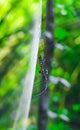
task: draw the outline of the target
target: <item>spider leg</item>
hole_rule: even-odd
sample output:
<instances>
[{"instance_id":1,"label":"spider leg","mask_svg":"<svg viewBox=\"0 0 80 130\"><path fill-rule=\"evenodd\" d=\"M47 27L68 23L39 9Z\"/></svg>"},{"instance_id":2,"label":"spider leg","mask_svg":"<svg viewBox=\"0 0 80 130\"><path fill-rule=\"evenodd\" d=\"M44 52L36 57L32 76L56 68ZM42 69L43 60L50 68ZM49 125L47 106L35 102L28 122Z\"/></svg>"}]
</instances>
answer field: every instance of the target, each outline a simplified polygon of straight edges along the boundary
<instances>
[{"instance_id":1,"label":"spider leg","mask_svg":"<svg viewBox=\"0 0 80 130\"><path fill-rule=\"evenodd\" d=\"M41 56L37 57L39 58L40 67L40 71L38 72L42 73L43 77L44 75L45 82L45 86L44 90L42 90L39 94L35 95L35 97L40 96L47 90L48 86L48 82L47 78L48 74L48 70L44 68L45 58L44 60Z\"/></svg>"},{"instance_id":2,"label":"spider leg","mask_svg":"<svg viewBox=\"0 0 80 130\"><path fill-rule=\"evenodd\" d=\"M47 78L48 70L46 70L42 69L42 72L44 76L46 83L44 90L43 90L38 94L35 96L40 96L46 91L48 87L48 83Z\"/></svg>"},{"instance_id":3,"label":"spider leg","mask_svg":"<svg viewBox=\"0 0 80 130\"><path fill-rule=\"evenodd\" d=\"M44 94L44 91L45 93L48 87L48 83L46 81L46 84L45 89L40 92L39 94L35 95L35 97L42 96L40 95Z\"/></svg>"}]
</instances>

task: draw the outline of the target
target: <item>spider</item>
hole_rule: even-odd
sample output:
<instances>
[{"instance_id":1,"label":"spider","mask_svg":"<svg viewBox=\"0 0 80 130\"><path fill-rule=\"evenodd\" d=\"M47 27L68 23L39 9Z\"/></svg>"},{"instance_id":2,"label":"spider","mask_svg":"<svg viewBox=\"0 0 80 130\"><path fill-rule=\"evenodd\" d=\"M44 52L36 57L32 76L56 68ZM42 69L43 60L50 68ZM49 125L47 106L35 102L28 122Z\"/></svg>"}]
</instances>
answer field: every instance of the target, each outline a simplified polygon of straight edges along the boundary
<instances>
[{"instance_id":1,"label":"spider","mask_svg":"<svg viewBox=\"0 0 80 130\"><path fill-rule=\"evenodd\" d=\"M44 68L44 61L42 57L41 58L41 54L38 58L39 59L40 69L39 73L40 73L44 76L45 82L45 86L44 90L43 90L38 94L35 96L40 96L47 90L48 86L48 81L47 77L48 73L48 70Z\"/></svg>"},{"instance_id":2,"label":"spider","mask_svg":"<svg viewBox=\"0 0 80 130\"><path fill-rule=\"evenodd\" d=\"M40 56L37 58L39 59L40 69L39 73L42 73L43 74L46 81L47 81L48 70L44 68L44 61L42 57Z\"/></svg>"}]
</instances>

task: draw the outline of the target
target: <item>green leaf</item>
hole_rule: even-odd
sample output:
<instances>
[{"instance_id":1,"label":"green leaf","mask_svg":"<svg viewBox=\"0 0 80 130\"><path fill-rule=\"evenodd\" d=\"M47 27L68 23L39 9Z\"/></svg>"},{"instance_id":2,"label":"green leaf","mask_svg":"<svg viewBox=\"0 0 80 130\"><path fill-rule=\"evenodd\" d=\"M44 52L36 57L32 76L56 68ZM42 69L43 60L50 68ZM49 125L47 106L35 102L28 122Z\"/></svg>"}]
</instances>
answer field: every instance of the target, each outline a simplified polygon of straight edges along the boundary
<instances>
[{"instance_id":1,"label":"green leaf","mask_svg":"<svg viewBox=\"0 0 80 130\"><path fill-rule=\"evenodd\" d=\"M67 37L68 35L68 31L67 31L63 28L58 27L58 28L55 29L55 36L60 40L61 40Z\"/></svg>"}]
</instances>

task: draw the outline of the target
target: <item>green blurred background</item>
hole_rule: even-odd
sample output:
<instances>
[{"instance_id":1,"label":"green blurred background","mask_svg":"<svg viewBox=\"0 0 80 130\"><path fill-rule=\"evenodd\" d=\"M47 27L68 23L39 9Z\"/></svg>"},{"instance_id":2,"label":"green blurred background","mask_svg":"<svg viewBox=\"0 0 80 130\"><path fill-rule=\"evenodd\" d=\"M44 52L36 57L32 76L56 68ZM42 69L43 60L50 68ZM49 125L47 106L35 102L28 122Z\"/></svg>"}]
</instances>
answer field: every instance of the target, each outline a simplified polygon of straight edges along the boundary
<instances>
[{"instance_id":1,"label":"green blurred background","mask_svg":"<svg viewBox=\"0 0 80 130\"><path fill-rule=\"evenodd\" d=\"M48 121L47 130L80 130L80 1L72 0L58 0L54 1L54 7L53 7L55 15L54 16L54 31L53 35L55 39L55 48L53 58L51 65L50 80L49 84L48 105ZM28 69L29 65L30 51L30 45L32 38L32 29L33 25L34 17L36 13L36 9L38 5L39 0L21 0L23 1L17 0L0 0L0 56L0 130L10 130L10 128L12 128L14 121L15 114L17 109L24 84L24 78ZM37 121L38 111L36 112L38 109L39 101L37 97L36 99L32 101L29 119L28 123L29 123L28 129L31 130L37 130ZM43 1L42 10L42 31L41 36L43 37L44 34L46 30L45 28L46 22L46 0ZM36 73L37 78L38 77L38 73ZM42 40L41 38L41 42L42 44ZM36 92L36 88L35 86L35 90ZM39 68L38 66L37 69Z\"/></svg>"}]
</instances>

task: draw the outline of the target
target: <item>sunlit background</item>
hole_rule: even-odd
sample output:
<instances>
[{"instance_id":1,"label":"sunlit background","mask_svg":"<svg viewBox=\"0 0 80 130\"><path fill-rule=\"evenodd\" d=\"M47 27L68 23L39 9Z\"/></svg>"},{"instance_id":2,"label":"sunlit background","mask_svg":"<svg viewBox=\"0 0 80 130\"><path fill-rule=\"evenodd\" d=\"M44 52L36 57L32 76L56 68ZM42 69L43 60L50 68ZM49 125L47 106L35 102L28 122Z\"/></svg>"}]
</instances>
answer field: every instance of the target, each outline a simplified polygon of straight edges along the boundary
<instances>
[{"instance_id":1,"label":"sunlit background","mask_svg":"<svg viewBox=\"0 0 80 130\"><path fill-rule=\"evenodd\" d=\"M47 130L80 130L80 0L56 0L53 7L54 13L54 25L53 36L55 40L55 47L51 64L51 70L49 78L49 82L48 105L48 119ZM23 1L17 0L0 0L0 130L11 130L13 125L20 98L22 93L26 73L29 67L30 54L30 44L32 40L32 33L33 23L36 12L37 5L40 0L21 0ZM36 99L32 99L31 107L28 122L28 130L37 130L38 111L39 101L39 97L34 98ZM39 53L43 54L44 35L46 30L46 4L47 0L44 0L42 7L42 28ZM41 74L39 72L40 67L38 61L37 63L35 81L33 91L33 95L39 93Z\"/></svg>"}]
</instances>

